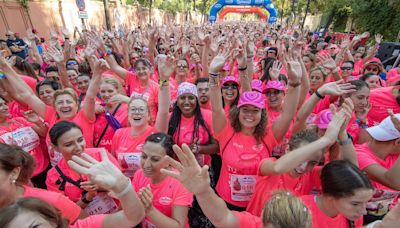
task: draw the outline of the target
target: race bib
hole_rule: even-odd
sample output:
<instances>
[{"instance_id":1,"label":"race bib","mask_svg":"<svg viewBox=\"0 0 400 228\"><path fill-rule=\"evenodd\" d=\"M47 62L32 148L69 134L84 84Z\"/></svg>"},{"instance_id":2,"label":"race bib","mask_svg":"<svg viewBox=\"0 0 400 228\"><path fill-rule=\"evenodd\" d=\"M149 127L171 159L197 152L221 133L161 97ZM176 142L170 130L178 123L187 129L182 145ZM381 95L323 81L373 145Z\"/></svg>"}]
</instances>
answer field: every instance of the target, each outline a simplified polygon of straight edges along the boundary
<instances>
[{"instance_id":1,"label":"race bib","mask_svg":"<svg viewBox=\"0 0 400 228\"><path fill-rule=\"evenodd\" d=\"M389 210L389 208L394 199L400 195L400 192L399 192L377 189L376 188L373 196L369 203L368 201L367 208L368 214L369 214L377 216L385 215Z\"/></svg>"},{"instance_id":2,"label":"race bib","mask_svg":"<svg viewBox=\"0 0 400 228\"><path fill-rule=\"evenodd\" d=\"M231 194L231 199L235 201L249 201L255 190L256 180L256 175L243 175L231 174L230 182Z\"/></svg>"},{"instance_id":3,"label":"race bib","mask_svg":"<svg viewBox=\"0 0 400 228\"><path fill-rule=\"evenodd\" d=\"M50 145L48 146L48 150L50 161L52 166L56 166L58 163L63 157L61 153L57 151Z\"/></svg>"},{"instance_id":4,"label":"race bib","mask_svg":"<svg viewBox=\"0 0 400 228\"><path fill-rule=\"evenodd\" d=\"M40 142L39 136L37 134L31 127L24 127L14 130L13 132L9 132L0 136L0 138L6 143L4 144L12 145L16 145L20 147L26 152L28 152L34 149L38 146L39 146Z\"/></svg>"},{"instance_id":5,"label":"race bib","mask_svg":"<svg viewBox=\"0 0 400 228\"><path fill-rule=\"evenodd\" d=\"M100 193L99 193L94 197L93 201L88 204L84 210L88 215L105 214L109 214L117 211L118 207L114 200L106 193L102 192Z\"/></svg>"},{"instance_id":6,"label":"race bib","mask_svg":"<svg viewBox=\"0 0 400 228\"><path fill-rule=\"evenodd\" d=\"M141 168L140 163L140 159L141 153L139 152L135 153L119 153L118 156L118 161L121 167L124 174L125 175L128 177L133 177L135 172L139 169Z\"/></svg>"}]
</instances>

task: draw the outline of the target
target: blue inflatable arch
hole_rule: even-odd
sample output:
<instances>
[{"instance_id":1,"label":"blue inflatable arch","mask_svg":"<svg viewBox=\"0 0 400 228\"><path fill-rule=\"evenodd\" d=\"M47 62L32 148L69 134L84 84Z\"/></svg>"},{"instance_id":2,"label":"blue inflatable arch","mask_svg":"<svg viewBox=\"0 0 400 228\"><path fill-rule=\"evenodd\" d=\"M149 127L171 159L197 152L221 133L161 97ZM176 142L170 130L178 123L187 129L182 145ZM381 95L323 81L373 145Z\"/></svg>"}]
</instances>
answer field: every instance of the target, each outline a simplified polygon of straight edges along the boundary
<instances>
[{"instance_id":1,"label":"blue inflatable arch","mask_svg":"<svg viewBox=\"0 0 400 228\"><path fill-rule=\"evenodd\" d=\"M268 23L270 24L274 24L277 20L278 12L274 5L272 4L271 0L218 0L210 9L209 20L212 24L213 23L215 22L217 18L217 13L225 6L261 6L265 8L269 13Z\"/></svg>"}]
</instances>

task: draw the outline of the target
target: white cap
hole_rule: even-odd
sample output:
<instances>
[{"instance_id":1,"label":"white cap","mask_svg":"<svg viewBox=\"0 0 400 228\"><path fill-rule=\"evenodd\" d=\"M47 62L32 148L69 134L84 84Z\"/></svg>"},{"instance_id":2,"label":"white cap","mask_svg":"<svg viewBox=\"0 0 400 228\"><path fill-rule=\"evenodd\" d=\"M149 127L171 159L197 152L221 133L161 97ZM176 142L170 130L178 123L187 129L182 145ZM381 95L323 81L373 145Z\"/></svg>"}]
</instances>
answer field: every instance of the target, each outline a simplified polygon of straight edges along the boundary
<instances>
[{"instance_id":1,"label":"white cap","mask_svg":"<svg viewBox=\"0 0 400 228\"><path fill-rule=\"evenodd\" d=\"M383 120L379 125L372 127L366 129L371 136L376 140L381 141L388 141L400 138L400 131L396 129L396 128L393 123L390 116L389 116ZM400 119L400 114L395 114L396 118Z\"/></svg>"}]
</instances>

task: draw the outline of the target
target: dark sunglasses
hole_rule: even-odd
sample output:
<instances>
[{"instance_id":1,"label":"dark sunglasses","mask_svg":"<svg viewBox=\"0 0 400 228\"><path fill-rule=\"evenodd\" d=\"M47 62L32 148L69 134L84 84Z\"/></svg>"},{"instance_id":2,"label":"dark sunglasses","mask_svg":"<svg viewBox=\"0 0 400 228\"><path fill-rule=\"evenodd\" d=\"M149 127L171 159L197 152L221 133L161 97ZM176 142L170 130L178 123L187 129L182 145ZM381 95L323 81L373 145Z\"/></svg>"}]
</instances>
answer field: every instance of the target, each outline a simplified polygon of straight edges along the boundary
<instances>
[{"instance_id":1,"label":"dark sunglasses","mask_svg":"<svg viewBox=\"0 0 400 228\"><path fill-rule=\"evenodd\" d=\"M187 68L189 66L181 64L177 64L177 67L183 69Z\"/></svg>"},{"instance_id":2,"label":"dark sunglasses","mask_svg":"<svg viewBox=\"0 0 400 228\"><path fill-rule=\"evenodd\" d=\"M224 85L223 84L222 89L227 89L225 90L231 89L231 90L239 88L235 85Z\"/></svg>"}]
</instances>

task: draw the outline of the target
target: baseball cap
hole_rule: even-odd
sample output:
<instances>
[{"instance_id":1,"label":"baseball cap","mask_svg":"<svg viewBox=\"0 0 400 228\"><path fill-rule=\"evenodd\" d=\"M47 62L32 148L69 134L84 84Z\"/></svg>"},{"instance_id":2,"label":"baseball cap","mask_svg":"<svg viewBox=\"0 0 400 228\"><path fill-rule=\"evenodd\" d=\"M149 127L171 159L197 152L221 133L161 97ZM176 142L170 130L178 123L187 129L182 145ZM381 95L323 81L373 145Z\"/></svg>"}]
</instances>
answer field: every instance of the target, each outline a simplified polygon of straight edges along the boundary
<instances>
[{"instance_id":1,"label":"baseball cap","mask_svg":"<svg viewBox=\"0 0 400 228\"><path fill-rule=\"evenodd\" d=\"M314 124L316 124L317 125L319 129L327 129L329 124L332 119L332 114L330 110L328 109L327 109L320 111L317 115L316 120L315 118Z\"/></svg>"},{"instance_id":2,"label":"baseball cap","mask_svg":"<svg viewBox=\"0 0 400 228\"><path fill-rule=\"evenodd\" d=\"M262 93L263 89L263 82L261 80L255 79L251 81L251 86L253 91L256 91Z\"/></svg>"},{"instance_id":3,"label":"baseball cap","mask_svg":"<svg viewBox=\"0 0 400 228\"><path fill-rule=\"evenodd\" d=\"M183 94L188 93L193 95L197 97L198 97L198 94L196 85L193 84L188 82L184 82L180 84L177 91L177 97L181 96Z\"/></svg>"},{"instance_id":4,"label":"baseball cap","mask_svg":"<svg viewBox=\"0 0 400 228\"><path fill-rule=\"evenodd\" d=\"M269 80L265 85L264 83L263 93L264 93L269 89L274 89L282 91L285 91L286 90L285 86L282 82L275 80Z\"/></svg>"},{"instance_id":5,"label":"baseball cap","mask_svg":"<svg viewBox=\"0 0 400 228\"><path fill-rule=\"evenodd\" d=\"M394 125L392 121L390 116L387 116L379 125L372 127L366 129L371 136L373 138L378 141L388 141L400 138L400 133ZM395 114L395 117L400 119L400 114Z\"/></svg>"},{"instance_id":6,"label":"baseball cap","mask_svg":"<svg viewBox=\"0 0 400 228\"><path fill-rule=\"evenodd\" d=\"M245 105L251 105L256 107L262 109L265 107L263 95L261 93L253 91L246 91L248 92L244 92L240 97L237 107L239 108Z\"/></svg>"},{"instance_id":7,"label":"baseball cap","mask_svg":"<svg viewBox=\"0 0 400 228\"><path fill-rule=\"evenodd\" d=\"M229 82L232 82L238 85L239 87L239 83L237 78L233 76L226 76L222 81L222 85L224 85Z\"/></svg>"}]
</instances>

